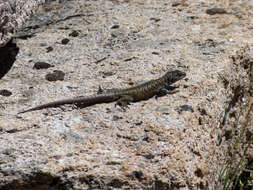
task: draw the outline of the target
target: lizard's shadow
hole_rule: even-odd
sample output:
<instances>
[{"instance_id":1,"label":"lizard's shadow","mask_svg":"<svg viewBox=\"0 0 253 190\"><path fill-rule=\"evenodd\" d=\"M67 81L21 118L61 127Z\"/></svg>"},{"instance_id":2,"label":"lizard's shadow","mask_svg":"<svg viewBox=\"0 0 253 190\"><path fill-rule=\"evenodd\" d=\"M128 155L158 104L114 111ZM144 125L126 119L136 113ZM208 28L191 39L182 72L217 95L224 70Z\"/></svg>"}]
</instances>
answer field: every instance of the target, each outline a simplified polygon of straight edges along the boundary
<instances>
[{"instance_id":1,"label":"lizard's shadow","mask_svg":"<svg viewBox=\"0 0 253 190\"><path fill-rule=\"evenodd\" d=\"M5 76L5 75L11 68L16 59L16 57L19 51L19 49L16 44L10 41L5 46L0 48L0 79Z\"/></svg>"}]
</instances>

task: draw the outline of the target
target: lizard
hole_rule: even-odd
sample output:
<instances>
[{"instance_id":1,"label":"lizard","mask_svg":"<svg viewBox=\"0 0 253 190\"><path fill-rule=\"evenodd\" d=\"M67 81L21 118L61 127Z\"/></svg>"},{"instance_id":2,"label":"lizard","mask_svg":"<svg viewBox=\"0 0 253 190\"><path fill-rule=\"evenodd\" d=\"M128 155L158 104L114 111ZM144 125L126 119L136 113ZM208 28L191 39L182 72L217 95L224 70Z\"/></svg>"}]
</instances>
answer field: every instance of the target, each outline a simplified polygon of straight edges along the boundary
<instances>
[{"instance_id":1,"label":"lizard","mask_svg":"<svg viewBox=\"0 0 253 190\"><path fill-rule=\"evenodd\" d=\"M151 80L142 84L133 87L122 89L111 89L103 90L99 87L98 93L94 95L86 96L82 96L69 99L65 99L52 102L40 105L20 112L18 114L52 107L56 107L67 104L77 104L81 105L85 107L101 103L107 103L116 101L116 105L120 106L124 109L132 102L136 102L149 99L155 96L157 97L165 95L172 92L176 87L169 86L172 84L182 79L186 76L185 72L178 70L167 71L161 78Z\"/></svg>"}]
</instances>

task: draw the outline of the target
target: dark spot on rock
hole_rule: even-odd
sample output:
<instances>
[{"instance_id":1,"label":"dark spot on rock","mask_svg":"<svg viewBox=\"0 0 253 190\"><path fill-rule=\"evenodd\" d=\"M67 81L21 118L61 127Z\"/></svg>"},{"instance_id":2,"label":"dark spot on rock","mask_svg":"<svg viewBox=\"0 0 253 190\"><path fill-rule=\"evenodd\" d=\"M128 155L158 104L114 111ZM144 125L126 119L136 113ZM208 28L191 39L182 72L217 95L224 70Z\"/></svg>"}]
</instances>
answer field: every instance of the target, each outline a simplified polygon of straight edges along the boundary
<instances>
[{"instance_id":1,"label":"dark spot on rock","mask_svg":"<svg viewBox=\"0 0 253 190\"><path fill-rule=\"evenodd\" d=\"M54 155L56 156L52 156L52 158L58 160L62 158L62 156L60 155Z\"/></svg>"},{"instance_id":2,"label":"dark spot on rock","mask_svg":"<svg viewBox=\"0 0 253 190\"><path fill-rule=\"evenodd\" d=\"M116 133L117 137L127 139L131 141L138 141L139 139L139 137L138 136L133 134L134 135L123 134L117 133L117 135Z\"/></svg>"},{"instance_id":3,"label":"dark spot on rock","mask_svg":"<svg viewBox=\"0 0 253 190\"><path fill-rule=\"evenodd\" d=\"M152 54L156 55L160 55L159 54L158 52L152 52Z\"/></svg>"},{"instance_id":4,"label":"dark spot on rock","mask_svg":"<svg viewBox=\"0 0 253 190\"><path fill-rule=\"evenodd\" d=\"M73 155L73 153L68 153L67 152L66 157L72 157Z\"/></svg>"},{"instance_id":5,"label":"dark spot on rock","mask_svg":"<svg viewBox=\"0 0 253 190\"><path fill-rule=\"evenodd\" d=\"M221 14L227 14L227 11L225 9L221 8L209 8L211 9L207 9L206 12L206 13L210 15Z\"/></svg>"},{"instance_id":6,"label":"dark spot on rock","mask_svg":"<svg viewBox=\"0 0 253 190\"><path fill-rule=\"evenodd\" d=\"M133 175L138 179L139 179L143 176L143 172L141 171L133 171Z\"/></svg>"},{"instance_id":7,"label":"dark spot on rock","mask_svg":"<svg viewBox=\"0 0 253 190\"><path fill-rule=\"evenodd\" d=\"M65 45L68 44L68 43L70 40L66 38L62 39L61 43Z\"/></svg>"},{"instance_id":8,"label":"dark spot on rock","mask_svg":"<svg viewBox=\"0 0 253 190\"><path fill-rule=\"evenodd\" d=\"M198 185L200 189L205 189L205 187L202 181L198 184Z\"/></svg>"},{"instance_id":9,"label":"dark spot on rock","mask_svg":"<svg viewBox=\"0 0 253 190\"><path fill-rule=\"evenodd\" d=\"M158 22L162 19L158 18L153 18L153 17L149 19L152 21Z\"/></svg>"},{"instance_id":10,"label":"dark spot on rock","mask_svg":"<svg viewBox=\"0 0 253 190\"><path fill-rule=\"evenodd\" d=\"M136 126L139 126L144 122L142 121L138 122L135 123Z\"/></svg>"},{"instance_id":11,"label":"dark spot on rock","mask_svg":"<svg viewBox=\"0 0 253 190\"><path fill-rule=\"evenodd\" d=\"M124 184L124 182L117 178L115 178L111 180L107 185L108 186L110 186L116 188L121 188Z\"/></svg>"},{"instance_id":12,"label":"dark spot on rock","mask_svg":"<svg viewBox=\"0 0 253 190\"><path fill-rule=\"evenodd\" d=\"M209 47L210 48L211 47L215 47L219 44L212 39L206 39L204 43L198 42L194 43L200 47L200 49L203 49Z\"/></svg>"},{"instance_id":13,"label":"dark spot on rock","mask_svg":"<svg viewBox=\"0 0 253 190\"><path fill-rule=\"evenodd\" d=\"M11 96L12 94L13 93L8 90L4 89L2 90L0 90L0 95L5 96Z\"/></svg>"},{"instance_id":14,"label":"dark spot on rock","mask_svg":"<svg viewBox=\"0 0 253 190\"><path fill-rule=\"evenodd\" d=\"M145 157L147 159L152 159L156 156L150 154L148 155L143 155L143 157Z\"/></svg>"},{"instance_id":15,"label":"dark spot on rock","mask_svg":"<svg viewBox=\"0 0 253 190\"><path fill-rule=\"evenodd\" d=\"M141 140L148 142L150 142L150 139L148 135L145 135L143 139Z\"/></svg>"},{"instance_id":16,"label":"dark spot on rock","mask_svg":"<svg viewBox=\"0 0 253 190\"><path fill-rule=\"evenodd\" d=\"M172 7L175 7L180 5L182 3L180 2L173 2L172 5Z\"/></svg>"},{"instance_id":17,"label":"dark spot on rock","mask_svg":"<svg viewBox=\"0 0 253 190\"><path fill-rule=\"evenodd\" d=\"M106 165L121 165L121 162L115 161L110 161L106 162Z\"/></svg>"},{"instance_id":18,"label":"dark spot on rock","mask_svg":"<svg viewBox=\"0 0 253 190\"><path fill-rule=\"evenodd\" d=\"M136 57L132 57L124 59L125 62L131 61L131 60L135 58Z\"/></svg>"},{"instance_id":19,"label":"dark spot on rock","mask_svg":"<svg viewBox=\"0 0 253 190\"><path fill-rule=\"evenodd\" d=\"M129 80L128 85L132 86L136 84L135 82L131 81L130 82ZM131 80L131 79L130 78L130 80Z\"/></svg>"},{"instance_id":20,"label":"dark spot on rock","mask_svg":"<svg viewBox=\"0 0 253 190\"><path fill-rule=\"evenodd\" d=\"M184 111L189 111L193 113L194 111L193 107L189 105L183 105L181 106L177 109L175 110L179 112L177 113L180 113Z\"/></svg>"},{"instance_id":21,"label":"dark spot on rock","mask_svg":"<svg viewBox=\"0 0 253 190\"><path fill-rule=\"evenodd\" d=\"M198 121L200 126L201 125L203 124L203 118L201 117L199 117Z\"/></svg>"},{"instance_id":22,"label":"dark spot on rock","mask_svg":"<svg viewBox=\"0 0 253 190\"><path fill-rule=\"evenodd\" d=\"M79 35L79 32L75 30L73 31L69 34L69 36L76 37Z\"/></svg>"},{"instance_id":23,"label":"dark spot on rock","mask_svg":"<svg viewBox=\"0 0 253 190\"><path fill-rule=\"evenodd\" d=\"M47 43L42 42L41 44L40 42L40 46L43 47L47 46Z\"/></svg>"},{"instance_id":24,"label":"dark spot on rock","mask_svg":"<svg viewBox=\"0 0 253 190\"><path fill-rule=\"evenodd\" d=\"M112 119L112 121L116 121L121 119L123 118L116 115L114 115Z\"/></svg>"},{"instance_id":25,"label":"dark spot on rock","mask_svg":"<svg viewBox=\"0 0 253 190\"><path fill-rule=\"evenodd\" d=\"M33 67L33 69L39 69L37 70L42 69L47 69L51 67L54 67L50 64L45 62L36 62Z\"/></svg>"},{"instance_id":26,"label":"dark spot on rock","mask_svg":"<svg viewBox=\"0 0 253 190\"><path fill-rule=\"evenodd\" d=\"M200 108L199 106L198 111L199 111L201 115L207 115L207 111L203 108Z\"/></svg>"},{"instance_id":27,"label":"dark spot on rock","mask_svg":"<svg viewBox=\"0 0 253 190\"><path fill-rule=\"evenodd\" d=\"M115 25L111 26L111 29L118 29L120 26L117 24L113 24Z\"/></svg>"},{"instance_id":28,"label":"dark spot on rock","mask_svg":"<svg viewBox=\"0 0 253 190\"><path fill-rule=\"evenodd\" d=\"M192 20L200 18L198 17L193 15L191 16L190 16L185 17L189 20Z\"/></svg>"},{"instance_id":29,"label":"dark spot on rock","mask_svg":"<svg viewBox=\"0 0 253 190\"><path fill-rule=\"evenodd\" d=\"M250 141L251 138L252 140L253 133L253 132L252 132L248 130L246 132L246 139L249 143ZM253 160L252 159L252 161L253 161Z\"/></svg>"},{"instance_id":30,"label":"dark spot on rock","mask_svg":"<svg viewBox=\"0 0 253 190\"><path fill-rule=\"evenodd\" d=\"M107 72L103 72L103 77L106 77L115 75L115 72L109 71Z\"/></svg>"},{"instance_id":31,"label":"dark spot on rock","mask_svg":"<svg viewBox=\"0 0 253 190\"><path fill-rule=\"evenodd\" d=\"M52 72L54 73L50 73L45 76L46 80L51 81L53 81L62 80L60 81L64 80L65 73L59 70L55 70L55 71Z\"/></svg>"},{"instance_id":32,"label":"dark spot on rock","mask_svg":"<svg viewBox=\"0 0 253 190\"><path fill-rule=\"evenodd\" d=\"M203 178L204 176L204 175L201 169L197 168L198 169L194 172L197 177Z\"/></svg>"},{"instance_id":33,"label":"dark spot on rock","mask_svg":"<svg viewBox=\"0 0 253 190\"><path fill-rule=\"evenodd\" d=\"M224 135L226 140L232 139L233 133L232 134L232 129L230 128L225 128L224 131Z\"/></svg>"},{"instance_id":34,"label":"dark spot on rock","mask_svg":"<svg viewBox=\"0 0 253 190\"><path fill-rule=\"evenodd\" d=\"M53 47L50 46L46 48L47 53L53 51Z\"/></svg>"}]
</instances>

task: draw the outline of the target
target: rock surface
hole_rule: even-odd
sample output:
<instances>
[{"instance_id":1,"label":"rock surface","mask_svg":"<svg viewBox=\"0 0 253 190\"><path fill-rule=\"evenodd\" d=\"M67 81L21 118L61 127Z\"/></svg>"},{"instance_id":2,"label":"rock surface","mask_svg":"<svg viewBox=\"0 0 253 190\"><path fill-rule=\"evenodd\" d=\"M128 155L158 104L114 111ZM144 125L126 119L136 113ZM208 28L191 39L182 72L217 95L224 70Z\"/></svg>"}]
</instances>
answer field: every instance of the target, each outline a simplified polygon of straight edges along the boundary
<instances>
[{"instance_id":1,"label":"rock surface","mask_svg":"<svg viewBox=\"0 0 253 190\"><path fill-rule=\"evenodd\" d=\"M144 189L179 189L183 190L194 189L214 189L225 160L230 141L223 134L223 125L227 130L236 120L237 116L243 120L252 95L252 56L253 30L251 10L253 6L250 2L229 1L229 4L220 5L213 1L179 1L171 2L164 0L151 1L137 0L86 1L80 0L47 1L17 35L17 44L19 51L15 61L10 70L0 79L0 89L10 92L10 96L0 96L0 189ZM159 77L166 71L175 68L185 71L188 76L176 84L179 88L177 93L156 99L152 98L146 101L134 103L124 112L113 104L101 104L81 109L75 109L75 106L64 106L16 115L21 110L43 103L65 98L95 93L100 85L104 88L128 87L144 81ZM206 9L221 6L230 14L207 14ZM61 79L48 81L46 75L60 71L65 74ZM50 67L36 69L35 63L48 63ZM228 110L225 123L222 124L226 110Z\"/></svg>"},{"instance_id":2,"label":"rock surface","mask_svg":"<svg viewBox=\"0 0 253 190\"><path fill-rule=\"evenodd\" d=\"M0 47L2 47L8 43L13 37L18 30L22 28L25 23L27 19L29 19L34 12L35 12L39 5L43 4L46 0L0 0Z\"/></svg>"}]
</instances>

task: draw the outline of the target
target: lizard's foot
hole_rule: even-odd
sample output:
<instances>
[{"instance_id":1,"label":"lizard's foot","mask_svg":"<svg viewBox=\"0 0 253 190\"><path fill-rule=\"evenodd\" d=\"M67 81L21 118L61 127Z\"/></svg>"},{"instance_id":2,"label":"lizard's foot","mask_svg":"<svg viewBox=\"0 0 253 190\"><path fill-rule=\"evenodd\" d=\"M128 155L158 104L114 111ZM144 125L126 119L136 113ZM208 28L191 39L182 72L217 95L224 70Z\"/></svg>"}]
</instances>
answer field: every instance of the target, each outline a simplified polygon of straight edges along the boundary
<instances>
[{"instance_id":1,"label":"lizard's foot","mask_svg":"<svg viewBox=\"0 0 253 190\"><path fill-rule=\"evenodd\" d=\"M127 108L128 110L130 103L129 102L121 101L117 101L117 104L116 102L115 107L118 106L124 111L126 111Z\"/></svg>"},{"instance_id":2,"label":"lizard's foot","mask_svg":"<svg viewBox=\"0 0 253 190\"><path fill-rule=\"evenodd\" d=\"M97 94L101 94L105 91L101 88L100 84L97 92Z\"/></svg>"}]
</instances>

